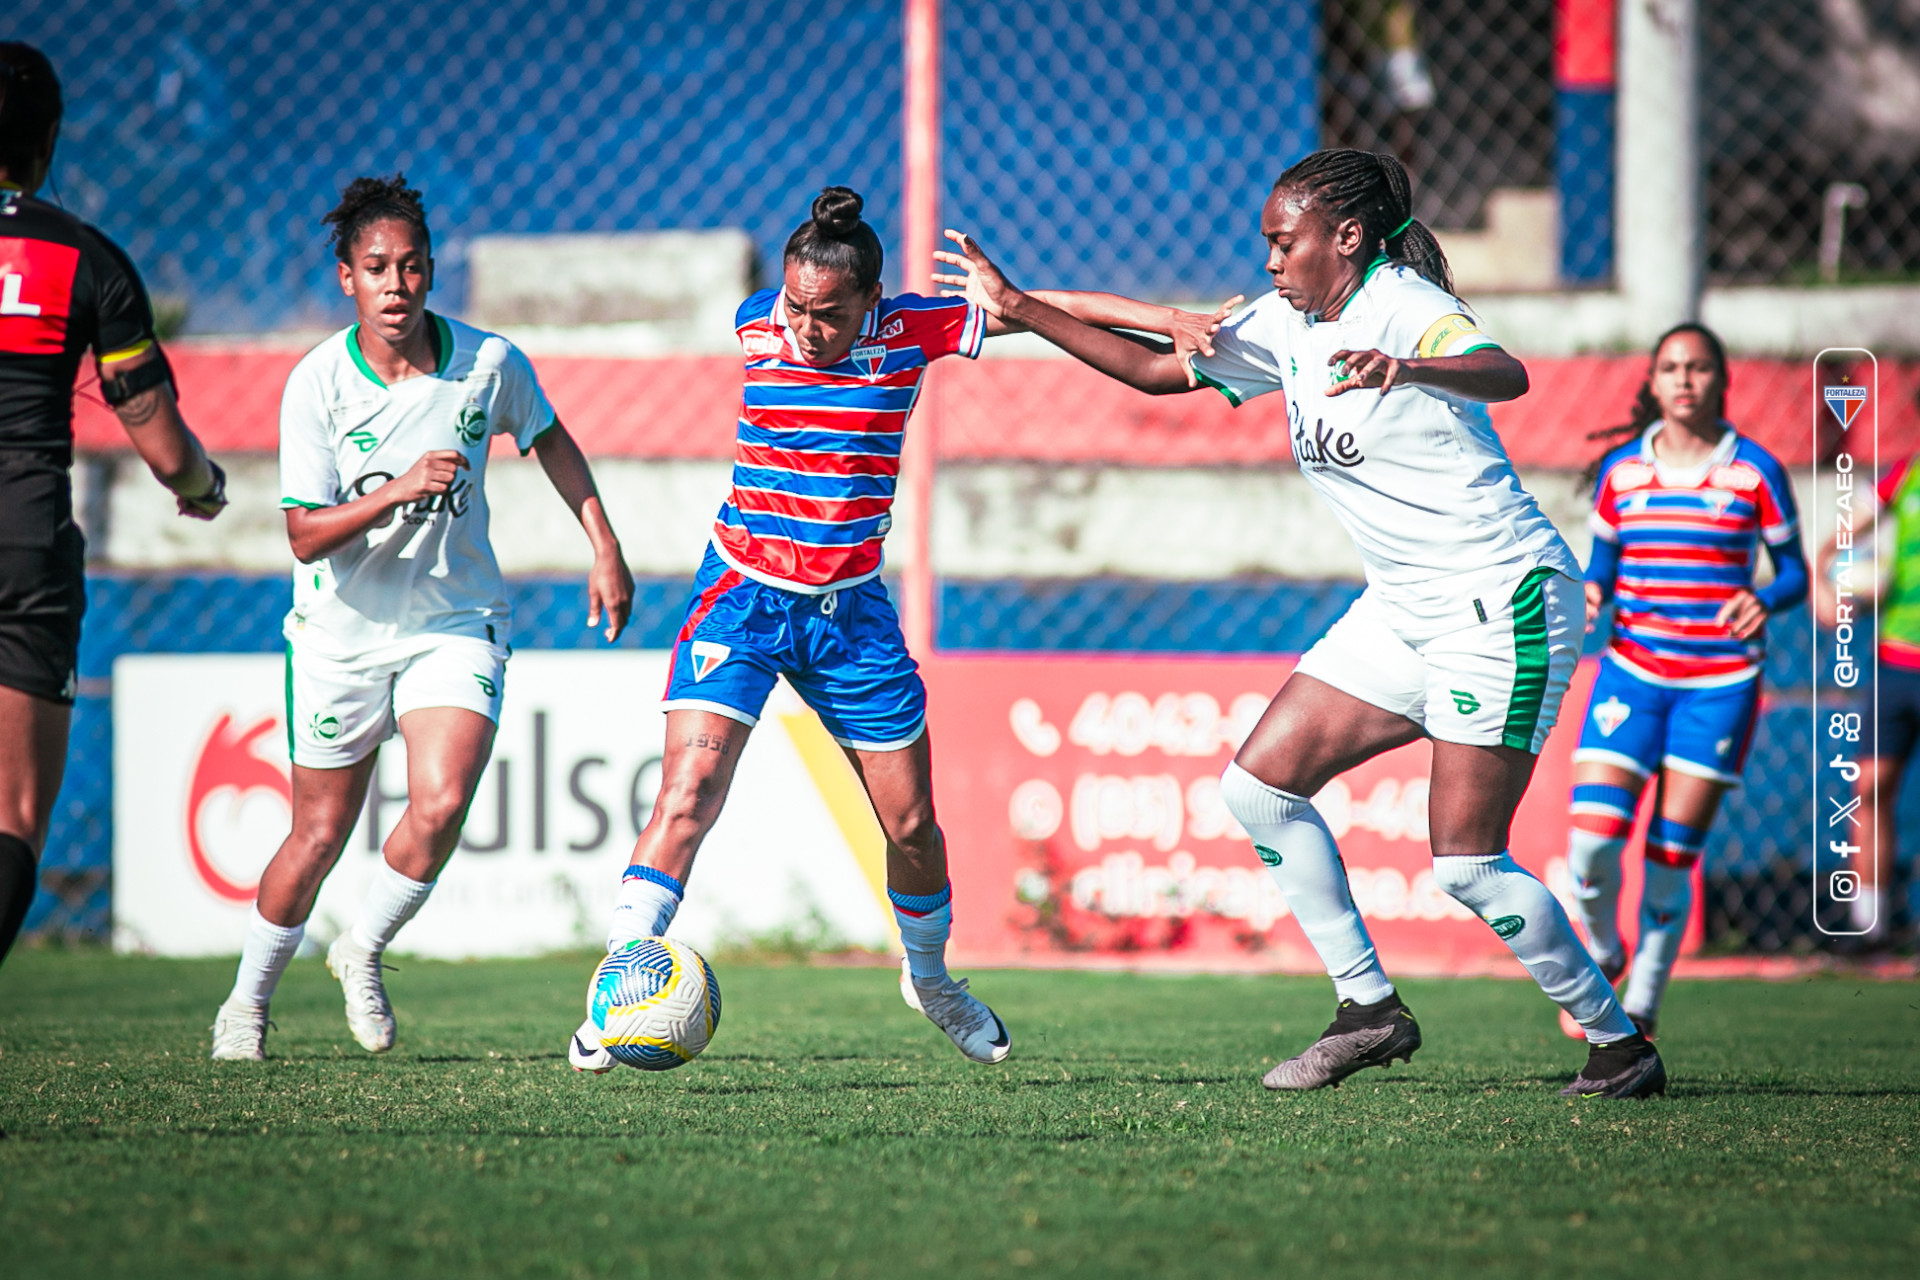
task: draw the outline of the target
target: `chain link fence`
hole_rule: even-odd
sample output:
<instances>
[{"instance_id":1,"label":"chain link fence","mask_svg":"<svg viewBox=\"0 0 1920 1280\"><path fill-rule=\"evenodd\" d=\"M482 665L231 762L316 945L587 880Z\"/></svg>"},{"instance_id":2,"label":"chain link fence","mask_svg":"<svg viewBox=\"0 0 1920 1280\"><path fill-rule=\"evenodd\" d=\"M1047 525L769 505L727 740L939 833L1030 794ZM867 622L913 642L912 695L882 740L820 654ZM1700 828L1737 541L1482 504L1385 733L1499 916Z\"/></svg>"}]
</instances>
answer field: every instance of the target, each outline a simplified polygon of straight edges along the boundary
<instances>
[{"instance_id":1,"label":"chain link fence","mask_svg":"<svg viewBox=\"0 0 1920 1280\"><path fill-rule=\"evenodd\" d=\"M899 243L902 52L899 0L759 0L747 6L593 0L563 10L525 0L440 11L351 1L17 0L5 33L43 45L63 72L69 105L53 193L123 242L186 330L224 332L311 327L341 318L319 219L351 176L404 169L426 192L437 230L443 304L458 312L465 294L465 242L481 234L743 227L770 261L820 185L844 181L863 191L883 238ZM1569 82L1570 6L1549 0L1351 0L1345 3L1143 0L1110 5L985 0L946 8L943 101L945 217L973 225L1023 279L1168 297L1207 299L1260 284L1257 207L1278 170L1320 144L1396 151L1415 175L1418 215L1443 231L1485 231L1497 192L1554 200L1568 241L1559 278L1604 283L1611 253L1611 85L1597 98ZM1710 272L1724 280L1816 279L1824 227L1843 278L1911 278L1920 264L1920 7L1907 0L1701 0L1700 93Z\"/></svg>"}]
</instances>

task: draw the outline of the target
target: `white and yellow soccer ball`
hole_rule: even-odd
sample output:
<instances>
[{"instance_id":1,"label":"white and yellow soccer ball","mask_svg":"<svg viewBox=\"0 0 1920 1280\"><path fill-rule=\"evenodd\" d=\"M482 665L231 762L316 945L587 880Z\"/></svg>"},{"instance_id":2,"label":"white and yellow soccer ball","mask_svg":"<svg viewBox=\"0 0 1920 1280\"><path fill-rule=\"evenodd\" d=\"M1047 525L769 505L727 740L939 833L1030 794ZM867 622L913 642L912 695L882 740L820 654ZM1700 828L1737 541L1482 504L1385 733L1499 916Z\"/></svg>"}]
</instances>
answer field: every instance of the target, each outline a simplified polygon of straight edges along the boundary
<instances>
[{"instance_id":1,"label":"white and yellow soccer ball","mask_svg":"<svg viewBox=\"0 0 1920 1280\"><path fill-rule=\"evenodd\" d=\"M587 998L587 1013L604 1047L616 1061L643 1070L667 1070L679 1067L704 1051L719 1025L721 1008L719 984L706 960L688 945L662 937L642 938L605 957L592 976Z\"/></svg>"}]
</instances>

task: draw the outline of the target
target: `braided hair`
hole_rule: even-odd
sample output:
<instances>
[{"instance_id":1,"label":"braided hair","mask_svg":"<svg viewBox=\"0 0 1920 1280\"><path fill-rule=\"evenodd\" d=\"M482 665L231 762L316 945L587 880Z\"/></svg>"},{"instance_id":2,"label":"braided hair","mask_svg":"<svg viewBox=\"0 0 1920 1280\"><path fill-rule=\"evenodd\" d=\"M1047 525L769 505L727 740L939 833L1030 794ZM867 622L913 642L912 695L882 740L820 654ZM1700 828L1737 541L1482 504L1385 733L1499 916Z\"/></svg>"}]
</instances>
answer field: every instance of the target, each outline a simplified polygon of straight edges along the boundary
<instances>
[{"instance_id":1,"label":"braided hair","mask_svg":"<svg viewBox=\"0 0 1920 1280\"><path fill-rule=\"evenodd\" d=\"M1582 472L1576 493L1596 487L1605 457L1620 444L1644 431L1664 415L1651 384L1653 368L1666 342L1678 334L1694 334L1702 339L1712 356L1719 379L1712 410L1715 421L1725 419L1725 401L1730 373L1727 355L1723 343L1713 331L1696 322L1683 322L1667 330L1654 342L1649 358L1648 374L1639 387L1626 422L1589 432L1585 438L1589 441L1603 441L1606 445Z\"/></svg>"},{"instance_id":2,"label":"braided hair","mask_svg":"<svg viewBox=\"0 0 1920 1280\"><path fill-rule=\"evenodd\" d=\"M1349 217L1360 221L1366 244L1389 260L1410 266L1423 278L1450 293L1454 292L1451 273L1443 251L1430 230L1413 217L1410 178L1400 160L1389 154L1352 149L1329 149L1313 152L1285 170L1274 184L1273 192L1297 195L1306 204L1324 211L1335 221Z\"/></svg>"},{"instance_id":3,"label":"braided hair","mask_svg":"<svg viewBox=\"0 0 1920 1280\"><path fill-rule=\"evenodd\" d=\"M350 263L354 246L361 233L375 223L385 220L396 220L417 228L431 254L431 237L420 190L408 187L404 174L396 173L390 178L359 177L353 180L344 191L338 204L324 216L323 222L331 226L330 241L340 262Z\"/></svg>"},{"instance_id":4,"label":"braided hair","mask_svg":"<svg viewBox=\"0 0 1920 1280\"><path fill-rule=\"evenodd\" d=\"M42 157L50 131L61 122L64 107L60 82L49 59L38 48L21 42L0 42L0 164L16 183L25 182Z\"/></svg>"},{"instance_id":5,"label":"braided hair","mask_svg":"<svg viewBox=\"0 0 1920 1280\"><path fill-rule=\"evenodd\" d=\"M783 262L800 262L850 275L858 292L867 292L879 282L884 260L881 242L871 226L862 220L863 198L846 186L834 186L823 189L812 203L811 217L794 231L785 246Z\"/></svg>"}]
</instances>

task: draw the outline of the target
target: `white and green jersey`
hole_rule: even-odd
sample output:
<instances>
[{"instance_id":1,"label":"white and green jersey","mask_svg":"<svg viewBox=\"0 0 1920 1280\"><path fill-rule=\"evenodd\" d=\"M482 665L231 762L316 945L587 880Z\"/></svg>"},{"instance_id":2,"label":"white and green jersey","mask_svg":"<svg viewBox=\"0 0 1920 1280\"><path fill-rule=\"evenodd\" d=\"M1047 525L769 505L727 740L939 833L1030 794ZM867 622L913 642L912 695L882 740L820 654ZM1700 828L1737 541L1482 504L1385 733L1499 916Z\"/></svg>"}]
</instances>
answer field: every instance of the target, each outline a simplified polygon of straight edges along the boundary
<instances>
[{"instance_id":1,"label":"white and green jersey","mask_svg":"<svg viewBox=\"0 0 1920 1280\"><path fill-rule=\"evenodd\" d=\"M1358 545L1370 586L1411 637L1483 622L1536 567L1549 567L1578 579L1581 571L1569 547L1533 497L1522 488L1483 405L1428 386L1398 386L1384 396L1372 388L1325 395L1341 375L1329 362L1337 350L1376 350L1402 358L1456 356L1496 344L1479 331L1458 300L1404 265L1377 261L1336 321L1299 313L1280 295L1268 294L1230 318L1214 338L1215 356L1196 356L1191 365L1199 380L1223 392L1234 405L1275 390L1285 390L1295 459Z\"/></svg>"},{"instance_id":2,"label":"white and green jersey","mask_svg":"<svg viewBox=\"0 0 1920 1280\"><path fill-rule=\"evenodd\" d=\"M289 376L280 415L281 507L330 507L367 494L408 470L429 450L459 450L470 462L449 492L412 503L322 561L294 569L294 605L284 624L289 643L335 660L377 659L429 636L455 634L509 642L510 612L489 538L485 470L491 435L508 434L524 454L556 418L526 357L501 337L428 313L439 355L436 371L386 386L366 363L357 340L357 325L331 336L304 357Z\"/></svg>"}]
</instances>

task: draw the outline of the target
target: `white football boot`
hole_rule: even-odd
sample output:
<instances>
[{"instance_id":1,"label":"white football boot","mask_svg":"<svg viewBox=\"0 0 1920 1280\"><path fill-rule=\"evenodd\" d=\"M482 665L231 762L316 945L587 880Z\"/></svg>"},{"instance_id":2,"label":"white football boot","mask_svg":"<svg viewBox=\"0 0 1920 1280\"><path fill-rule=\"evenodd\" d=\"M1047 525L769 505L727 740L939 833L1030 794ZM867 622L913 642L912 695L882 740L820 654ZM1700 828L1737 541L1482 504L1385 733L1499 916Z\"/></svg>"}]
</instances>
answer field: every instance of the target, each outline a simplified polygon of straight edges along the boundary
<instances>
[{"instance_id":1,"label":"white football boot","mask_svg":"<svg viewBox=\"0 0 1920 1280\"><path fill-rule=\"evenodd\" d=\"M908 1007L923 1014L946 1034L964 1056L977 1063L994 1064L1003 1061L1010 1051L1010 1036L1004 1025L988 1006L969 993L967 979L955 980L949 976L923 983L912 978L908 961L903 957L900 982L902 997Z\"/></svg>"},{"instance_id":2,"label":"white football boot","mask_svg":"<svg viewBox=\"0 0 1920 1280\"><path fill-rule=\"evenodd\" d=\"M230 999L217 1010L215 1023L211 1026L212 1042L210 1059L218 1060L264 1061L264 1038L270 1025L268 1007Z\"/></svg>"},{"instance_id":3,"label":"white football boot","mask_svg":"<svg viewBox=\"0 0 1920 1280\"><path fill-rule=\"evenodd\" d=\"M593 1022L589 1019L583 1022L578 1030L571 1037L567 1054L569 1063L577 1072L603 1074L613 1069L617 1064L611 1053L602 1046Z\"/></svg>"},{"instance_id":4,"label":"white football boot","mask_svg":"<svg viewBox=\"0 0 1920 1280\"><path fill-rule=\"evenodd\" d=\"M370 1053L382 1053L391 1049L395 1040L395 1018L384 987L379 959L353 941L349 932L335 939L327 951L326 965L343 987L347 1022L357 1042Z\"/></svg>"}]
</instances>

